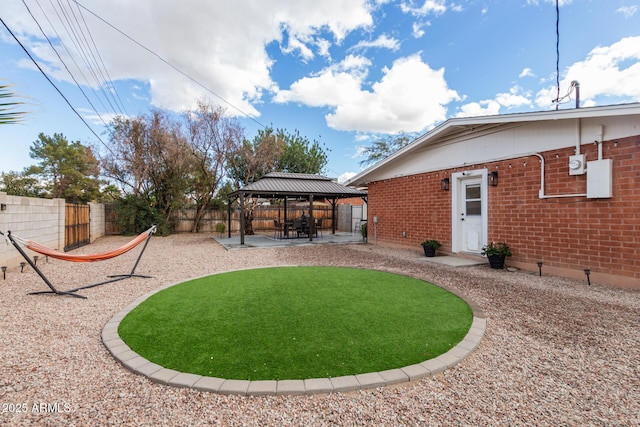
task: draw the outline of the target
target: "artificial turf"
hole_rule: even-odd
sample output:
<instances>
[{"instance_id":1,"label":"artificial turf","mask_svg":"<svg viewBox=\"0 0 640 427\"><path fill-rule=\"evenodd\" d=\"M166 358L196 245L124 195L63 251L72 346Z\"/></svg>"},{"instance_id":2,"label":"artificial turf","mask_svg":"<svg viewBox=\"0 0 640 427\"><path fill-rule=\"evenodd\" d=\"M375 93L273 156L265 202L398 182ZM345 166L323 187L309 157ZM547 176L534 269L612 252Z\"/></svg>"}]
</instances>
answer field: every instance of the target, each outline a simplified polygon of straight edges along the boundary
<instances>
[{"instance_id":1,"label":"artificial turf","mask_svg":"<svg viewBox=\"0 0 640 427\"><path fill-rule=\"evenodd\" d=\"M231 379L256 380L301 379L339 376L379 371L406 366L436 357L450 349L463 339L472 324L472 310L462 299L441 288L420 280L401 275L361 269L326 267L281 267L238 271L210 276L182 283L154 294L129 313L120 324L119 335L137 353L149 360L170 369L202 375Z\"/></svg>"}]
</instances>

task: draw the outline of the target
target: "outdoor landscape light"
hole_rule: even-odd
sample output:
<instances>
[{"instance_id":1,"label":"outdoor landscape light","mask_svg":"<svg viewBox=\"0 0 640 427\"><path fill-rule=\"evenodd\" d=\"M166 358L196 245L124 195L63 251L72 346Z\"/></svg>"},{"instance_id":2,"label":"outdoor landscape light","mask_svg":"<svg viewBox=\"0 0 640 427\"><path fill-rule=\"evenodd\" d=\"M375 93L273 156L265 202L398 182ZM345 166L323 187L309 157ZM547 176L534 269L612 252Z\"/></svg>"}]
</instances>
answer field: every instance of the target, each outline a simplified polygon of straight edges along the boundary
<instances>
[{"instance_id":1,"label":"outdoor landscape light","mask_svg":"<svg viewBox=\"0 0 640 427\"><path fill-rule=\"evenodd\" d=\"M20 262L21 272L22 273L24 268L26 264L26 262Z\"/></svg>"},{"instance_id":2,"label":"outdoor landscape light","mask_svg":"<svg viewBox=\"0 0 640 427\"><path fill-rule=\"evenodd\" d=\"M498 185L498 172L496 171L489 173L488 178L488 182L490 186L494 186L494 187Z\"/></svg>"},{"instance_id":3,"label":"outdoor landscape light","mask_svg":"<svg viewBox=\"0 0 640 427\"><path fill-rule=\"evenodd\" d=\"M450 190L449 189L449 185L450 181L449 178L443 178L441 181L441 190L446 191Z\"/></svg>"},{"instance_id":4,"label":"outdoor landscape light","mask_svg":"<svg viewBox=\"0 0 640 427\"><path fill-rule=\"evenodd\" d=\"M539 276L542 276L542 267L543 263L542 261L538 261L537 263L539 270Z\"/></svg>"},{"instance_id":5,"label":"outdoor landscape light","mask_svg":"<svg viewBox=\"0 0 640 427\"><path fill-rule=\"evenodd\" d=\"M584 269L584 272L587 278L587 281L589 286L591 285L590 278L590 271L591 273L590 269Z\"/></svg>"},{"instance_id":6,"label":"outdoor landscape light","mask_svg":"<svg viewBox=\"0 0 640 427\"><path fill-rule=\"evenodd\" d=\"M3 275L3 280L6 280L6 274L7 266L3 266L1 267Z\"/></svg>"}]
</instances>

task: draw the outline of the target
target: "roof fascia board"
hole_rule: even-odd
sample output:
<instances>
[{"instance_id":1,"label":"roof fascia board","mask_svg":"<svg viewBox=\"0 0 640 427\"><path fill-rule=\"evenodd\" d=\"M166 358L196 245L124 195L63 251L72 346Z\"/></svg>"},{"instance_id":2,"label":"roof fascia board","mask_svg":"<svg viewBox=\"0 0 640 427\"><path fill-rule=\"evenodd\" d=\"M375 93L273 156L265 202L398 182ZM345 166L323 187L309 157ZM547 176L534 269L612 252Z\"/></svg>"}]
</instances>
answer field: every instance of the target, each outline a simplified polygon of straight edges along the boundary
<instances>
[{"instance_id":1,"label":"roof fascia board","mask_svg":"<svg viewBox=\"0 0 640 427\"><path fill-rule=\"evenodd\" d=\"M392 162L406 153L414 150L418 147L437 140L439 136L450 128L458 126L464 127L491 124L522 123L527 122L564 120L584 118L632 115L640 115L640 103L632 103L630 104L613 105L598 107L592 107L519 113L485 116L454 118L450 118L430 131L420 136L403 148L361 172L347 181L343 185L362 185L367 182L365 177L376 170Z\"/></svg>"}]
</instances>

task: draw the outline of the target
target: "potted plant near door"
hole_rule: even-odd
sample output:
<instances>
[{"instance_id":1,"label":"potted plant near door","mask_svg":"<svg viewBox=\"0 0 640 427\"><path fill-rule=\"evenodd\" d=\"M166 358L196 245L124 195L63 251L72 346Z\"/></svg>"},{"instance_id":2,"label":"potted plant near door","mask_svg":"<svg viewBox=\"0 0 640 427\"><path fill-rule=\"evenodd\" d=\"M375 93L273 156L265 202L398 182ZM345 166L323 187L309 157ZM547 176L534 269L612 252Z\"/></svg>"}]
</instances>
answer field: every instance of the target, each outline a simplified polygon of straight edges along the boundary
<instances>
[{"instance_id":1,"label":"potted plant near door","mask_svg":"<svg viewBox=\"0 0 640 427\"><path fill-rule=\"evenodd\" d=\"M506 243L502 242L492 242L487 245L483 246L481 254L487 257L489 261L490 267L494 269L503 269L504 267L505 257L513 255L509 247Z\"/></svg>"},{"instance_id":2,"label":"potted plant near door","mask_svg":"<svg viewBox=\"0 0 640 427\"><path fill-rule=\"evenodd\" d=\"M434 257L436 250L442 245L439 241L431 239L432 240L427 240L421 243L423 247L424 251L426 257Z\"/></svg>"}]
</instances>

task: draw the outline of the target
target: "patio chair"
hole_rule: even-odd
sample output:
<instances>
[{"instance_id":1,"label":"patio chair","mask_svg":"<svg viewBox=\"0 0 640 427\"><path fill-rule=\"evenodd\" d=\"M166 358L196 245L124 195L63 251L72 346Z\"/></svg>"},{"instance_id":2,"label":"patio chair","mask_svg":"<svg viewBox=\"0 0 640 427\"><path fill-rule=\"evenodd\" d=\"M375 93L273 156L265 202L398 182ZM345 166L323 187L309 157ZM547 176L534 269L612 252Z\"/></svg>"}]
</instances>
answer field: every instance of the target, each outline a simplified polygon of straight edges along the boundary
<instances>
[{"instance_id":1,"label":"patio chair","mask_svg":"<svg viewBox=\"0 0 640 427\"><path fill-rule=\"evenodd\" d=\"M316 221L316 228L315 233L317 238L318 236L318 232L322 238L323 219L322 218L318 218Z\"/></svg>"},{"instance_id":2,"label":"patio chair","mask_svg":"<svg viewBox=\"0 0 640 427\"><path fill-rule=\"evenodd\" d=\"M299 238L301 234L306 234L306 228L305 224L302 219L294 219L293 224L293 230L297 233L297 237Z\"/></svg>"},{"instance_id":3,"label":"patio chair","mask_svg":"<svg viewBox=\"0 0 640 427\"><path fill-rule=\"evenodd\" d=\"M277 219L274 219L274 239L279 238L277 239L282 239L283 233L284 224Z\"/></svg>"}]
</instances>

